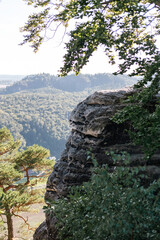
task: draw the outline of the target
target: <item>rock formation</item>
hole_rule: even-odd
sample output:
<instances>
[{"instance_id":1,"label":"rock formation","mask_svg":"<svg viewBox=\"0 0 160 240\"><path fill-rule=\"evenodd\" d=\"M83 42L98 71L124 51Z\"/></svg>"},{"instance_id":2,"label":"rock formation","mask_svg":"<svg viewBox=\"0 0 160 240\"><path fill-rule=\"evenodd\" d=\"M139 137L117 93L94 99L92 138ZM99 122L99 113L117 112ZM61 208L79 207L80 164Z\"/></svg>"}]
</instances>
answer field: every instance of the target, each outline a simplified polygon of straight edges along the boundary
<instances>
[{"instance_id":1,"label":"rock formation","mask_svg":"<svg viewBox=\"0 0 160 240\"><path fill-rule=\"evenodd\" d=\"M92 165L92 161L89 158L87 161L87 151L91 151L93 153L99 164L108 163L112 167L114 162L105 154L106 150L111 149L115 151L127 151L131 156L131 166L136 165L144 165L143 155L140 148L136 147L131 144L127 133L125 129L129 127L129 123L118 125L113 122L111 118L116 112L124 107L123 100L133 92L130 91L122 90L110 92L106 91L96 92L80 103L78 105L72 112L70 119L72 130L71 134L66 144L66 148L62 154L61 158L56 164L52 173L49 177L47 183L47 188L45 198L47 200L54 200L67 195L69 186L78 185L82 184L84 182L89 180L91 174L90 169ZM46 215L46 223L41 224L34 234L34 240L56 240L56 230L55 226L56 218ZM149 174L156 178L160 176L159 155L155 154L152 159L152 161L147 161L147 169ZM44 231L48 237L44 236Z\"/></svg>"}]
</instances>

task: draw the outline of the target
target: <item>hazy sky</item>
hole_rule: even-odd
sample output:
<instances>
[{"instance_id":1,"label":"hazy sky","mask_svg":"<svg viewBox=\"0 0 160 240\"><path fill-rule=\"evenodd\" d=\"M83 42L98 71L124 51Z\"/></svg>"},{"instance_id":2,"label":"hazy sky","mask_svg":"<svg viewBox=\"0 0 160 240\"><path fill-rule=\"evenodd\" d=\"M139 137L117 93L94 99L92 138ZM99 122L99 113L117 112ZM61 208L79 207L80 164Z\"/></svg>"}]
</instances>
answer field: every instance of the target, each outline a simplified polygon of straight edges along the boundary
<instances>
[{"instance_id":1,"label":"hazy sky","mask_svg":"<svg viewBox=\"0 0 160 240\"><path fill-rule=\"evenodd\" d=\"M64 43L59 46L60 40L60 36L47 42L43 43L38 53L34 54L32 49L27 45L21 46L17 45L23 40L22 34L19 30L24 24L27 20L27 16L31 13L33 9L29 6L22 0L0 0L0 32L1 36L0 41L0 74L20 74L25 75L41 73L43 72L52 74L56 74L59 69L63 63L64 47ZM94 55L91 59L89 65L85 66L82 72L85 73L112 72L116 69L108 65L106 57L102 49L97 52Z\"/></svg>"},{"instance_id":2,"label":"hazy sky","mask_svg":"<svg viewBox=\"0 0 160 240\"><path fill-rule=\"evenodd\" d=\"M64 48L64 44L59 45L62 35L61 30L57 35L57 37L47 42L43 43L38 53L33 53L33 49L27 45L23 46L17 45L22 42L23 38L22 34L19 30L24 24L27 20L29 13L33 12L33 7L29 6L22 0L0 0L0 35L1 33L0 42L0 74L16 74L25 75L41 73L46 72L44 73L56 74L60 68L63 64L63 56L65 52ZM113 72L117 69L114 67L109 65L106 57L102 49L99 49L93 56L88 64L84 68L81 73L96 73Z\"/></svg>"}]
</instances>

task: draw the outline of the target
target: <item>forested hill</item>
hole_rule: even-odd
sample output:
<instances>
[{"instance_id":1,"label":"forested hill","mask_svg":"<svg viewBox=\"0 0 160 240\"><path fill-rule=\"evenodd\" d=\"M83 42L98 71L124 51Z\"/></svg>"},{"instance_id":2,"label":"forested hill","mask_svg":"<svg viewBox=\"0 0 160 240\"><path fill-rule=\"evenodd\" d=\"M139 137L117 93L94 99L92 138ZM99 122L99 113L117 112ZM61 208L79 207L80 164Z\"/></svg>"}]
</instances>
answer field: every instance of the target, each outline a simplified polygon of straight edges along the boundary
<instances>
[{"instance_id":1,"label":"forested hill","mask_svg":"<svg viewBox=\"0 0 160 240\"><path fill-rule=\"evenodd\" d=\"M0 128L6 126L16 138L21 139L24 147L30 145L37 144L50 149L51 155L59 158L64 148L65 143L70 133L69 122L69 117L71 112L80 101L84 100L89 95L98 90L105 89L112 89L121 88L132 84L136 81L134 79L130 79L125 76L115 76L110 74L80 75L76 77L73 75L63 78L59 78L48 74L41 74L28 76L19 81L15 82L12 86L8 86L6 89L1 89L0 100Z\"/></svg>"},{"instance_id":2,"label":"forested hill","mask_svg":"<svg viewBox=\"0 0 160 240\"><path fill-rule=\"evenodd\" d=\"M127 76L121 76L123 75L116 76L112 74L97 74L93 75L85 74L79 74L78 76L72 75L70 75L66 77L60 78L56 76L48 74L38 74L36 75L30 75L24 78L20 81L16 82L12 85L5 88L7 89L1 90L1 94L8 94L22 91L26 90L30 90L49 87L50 88L55 88L63 91L72 92L78 92L82 91L86 89L94 88L101 89L116 89L124 87L127 85L132 85L136 82L134 78L130 78Z\"/></svg>"}]
</instances>

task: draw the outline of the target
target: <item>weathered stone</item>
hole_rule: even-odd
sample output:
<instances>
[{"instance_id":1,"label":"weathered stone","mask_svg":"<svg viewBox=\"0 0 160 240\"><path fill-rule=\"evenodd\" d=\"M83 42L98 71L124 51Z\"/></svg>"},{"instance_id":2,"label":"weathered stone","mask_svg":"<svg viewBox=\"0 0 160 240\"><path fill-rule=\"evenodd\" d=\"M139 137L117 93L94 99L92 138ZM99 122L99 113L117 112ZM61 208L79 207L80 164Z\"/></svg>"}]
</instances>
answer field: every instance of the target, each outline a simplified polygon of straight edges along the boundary
<instances>
[{"instance_id":1,"label":"weathered stone","mask_svg":"<svg viewBox=\"0 0 160 240\"><path fill-rule=\"evenodd\" d=\"M33 236L33 240L48 240L47 228L46 221L44 221L44 222L40 224L40 225L36 230Z\"/></svg>"},{"instance_id":2,"label":"weathered stone","mask_svg":"<svg viewBox=\"0 0 160 240\"><path fill-rule=\"evenodd\" d=\"M47 234L48 232L48 236L47 240L55 240L59 239L57 237L57 231L56 226L57 220L55 216L48 214L46 214L46 223L48 231ZM41 240L43 240L42 238Z\"/></svg>"},{"instance_id":3,"label":"weathered stone","mask_svg":"<svg viewBox=\"0 0 160 240\"><path fill-rule=\"evenodd\" d=\"M87 151L91 151L93 153L99 164L107 163L112 169L114 164L111 158L105 154L106 151L111 150L120 152L125 151L131 155L131 162L130 166L147 165L147 171L150 176L157 179L160 175L160 166L159 162L160 157L158 153L154 155L152 159L146 162L140 148L132 145L125 129L128 128L128 124L124 124L118 125L112 122L111 118L116 112L124 107L122 100L132 93L131 91L126 91L123 90L119 91L115 91L111 92L105 91L95 93L79 104L77 106L72 113L70 119L72 130L71 134L66 144L66 148L62 154L61 158L56 164L53 171L49 177L47 183L46 200L54 200L63 196L66 196L68 192L68 187L81 184L86 181L88 181L91 175L92 160L87 158ZM46 219L47 225L48 240L56 240L56 230L55 226L56 218L48 215ZM41 238L35 238L35 240L44 240Z\"/></svg>"}]
</instances>

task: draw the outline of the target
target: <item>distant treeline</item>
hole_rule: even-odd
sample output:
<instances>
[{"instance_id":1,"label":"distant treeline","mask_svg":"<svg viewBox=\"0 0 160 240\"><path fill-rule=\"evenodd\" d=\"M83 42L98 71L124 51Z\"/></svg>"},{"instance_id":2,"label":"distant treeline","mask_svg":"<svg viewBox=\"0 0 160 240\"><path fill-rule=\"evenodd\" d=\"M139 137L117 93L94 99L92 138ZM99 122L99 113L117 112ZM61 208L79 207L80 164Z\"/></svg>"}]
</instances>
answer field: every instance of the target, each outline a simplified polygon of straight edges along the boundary
<instances>
[{"instance_id":1,"label":"distant treeline","mask_svg":"<svg viewBox=\"0 0 160 240\"><path fill-rule=\"evenodd\" d=\"M56 76L48 74L38 74L36 75L30 75L24 78L20 81L15 82L12 86L8 86L3 92L3 94L7 94L26 90L30 90L49 87L51 88L55 88L63 91L74 92L79 92L89 88L94 88L96 87L102 89L116 89L125 87L127 85L132 85L136 82L134 78L130 78L127 76L121 76L123 75L116 76L112 74L97 74L93 75L87 74L79 74L78 76L72 75L67 76L62 78L60 78Z\"/></svg>"},{"instance_id":2,"label":"distant treeline","mask_svg":"<svg viewBox=\"0 0 160 240\"><path fill-rule=\"evenodd\" d=\"M136 80L120 76L118 81L118 76L114 76L110 74L80 75L77 77L71 75L65 78L60 78L46 74L40 74L38 75L33 75L25 77L23 80L16 82L11 86L7 87L6 90L1 90L0 101L0 128L6 126L12 133L15 137L21 139L23 143L23 147L35 144L37 144L50 149L51 155L59 158L62 151L63 151L66 140L70 133L69 122L69 117L71 112L78 103L84 99L90 94L97 90L104 89L112 89L124 87L130 83L133 84Z\"/></svg>"},{"instance_id":3,"label":"distant treeline","mask_svg":"<svg viewBox=\"0 0 160 240\"><path fill-rule=\"evenodd\" d=\"M0 85L10 85L17 81L18 81L24 78L26 76L22 75L0 75Z\"/></svg>"}]
</instances>

